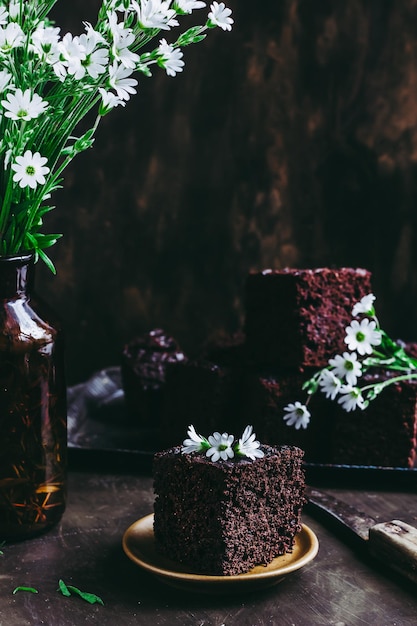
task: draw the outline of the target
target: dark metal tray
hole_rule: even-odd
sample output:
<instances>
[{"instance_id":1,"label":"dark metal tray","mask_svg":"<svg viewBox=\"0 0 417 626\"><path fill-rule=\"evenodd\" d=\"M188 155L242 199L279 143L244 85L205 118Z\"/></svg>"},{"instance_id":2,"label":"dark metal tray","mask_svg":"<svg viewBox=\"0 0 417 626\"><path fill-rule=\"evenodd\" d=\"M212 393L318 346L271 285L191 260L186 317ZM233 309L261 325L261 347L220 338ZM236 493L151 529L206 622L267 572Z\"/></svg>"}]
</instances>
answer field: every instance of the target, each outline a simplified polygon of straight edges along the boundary
<instances>
[{"instance_id":1,"label":"dark metal tray","mask_svg":"<svg viewBox=\"0 0 417 626\"><path fill-rule=\"evenodd\" d=\"M119 367L111 367L97 372L87 382L68 388L68 439L70 468L89 467L106 471L151 472L153 454L158 450L158 430L134 428L126 412ZM317 464L313 463L305 463L306 476L308 484L317 485L385 488L389 486L408 490L417 488L417 469L413 468Z\"/></svg>"}]
</instances>

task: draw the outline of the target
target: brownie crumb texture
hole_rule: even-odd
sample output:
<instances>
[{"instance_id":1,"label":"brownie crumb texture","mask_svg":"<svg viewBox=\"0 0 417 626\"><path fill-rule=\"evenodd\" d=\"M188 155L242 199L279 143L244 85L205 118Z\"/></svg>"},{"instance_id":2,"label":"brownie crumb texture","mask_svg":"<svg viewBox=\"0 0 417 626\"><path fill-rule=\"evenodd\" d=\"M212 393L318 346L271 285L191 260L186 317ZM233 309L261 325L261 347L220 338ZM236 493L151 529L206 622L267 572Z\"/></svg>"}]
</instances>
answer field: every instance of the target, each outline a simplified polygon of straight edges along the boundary
<instances>
[{"instance_id":1,"label":"brownie crumb texture","mask_svg":"<svg viewBox=\"0 0 417 626\"><path fill-rule=\"evenodd\" d=\"M267 565L276 557L289 552L293 549L295 534L301 530L300 518L304 500L305 481L302 466L303 451L295 446L284 446L275 449L268 446L261 446L266 456L253 460L240 458L214 463L200 453L182 454L179 446L156 454L154 460L154 528L156 547L167 557L187 565L192 572L213 575L235 575L248 571L257 565Z\"/></svg>"},{"instance_id":2,"label":"brownie crumb texture","mask_svg":"<svg viewBox=\"0 0 417 626\"><path fill-rule=\"evenodd\" d=\"M177 341L162 329L154 329L138 337L126 344L122 353L121 366L122 385L124 390L126 407L129 414L135 421L136 425L148 426L154 426L159 423L164 390L167 364L172 363L182 363L188 359L180 347Z\"/></svg>"},{"instance_id":3,"label":"brownie crumb texture","mask_svg":"<svg viewBox=\"0 0 417 626\"><path fill-rule=\"evenodd\" d=\"M353 304L371 291L371 273L361 268L343 268L337 269L321 268L319 269L302 269L266 270L262 272L249 274L246 283L245 308L246 309L245 328L247 347L254 360L260 364L302 368L307 367L321 367L326 365L329 358L342 351L346 347L344 343L345 327L350 323Z\"/></svg>"}]
</instances>

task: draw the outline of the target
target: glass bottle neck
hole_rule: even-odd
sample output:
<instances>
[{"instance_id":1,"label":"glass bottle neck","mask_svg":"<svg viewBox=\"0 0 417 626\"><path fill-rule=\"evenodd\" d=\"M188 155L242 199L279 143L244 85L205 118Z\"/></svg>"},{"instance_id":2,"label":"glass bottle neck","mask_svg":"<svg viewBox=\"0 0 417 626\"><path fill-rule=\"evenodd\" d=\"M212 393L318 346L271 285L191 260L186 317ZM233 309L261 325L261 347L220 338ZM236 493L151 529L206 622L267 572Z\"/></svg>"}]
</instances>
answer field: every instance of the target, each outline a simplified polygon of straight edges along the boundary
<instances>
[{"instance_id":1,"label":"glass bottle neck","mask_svg":"<svg viewBox=\"0 0 417 626\"><path fill-rule=\"evenodd\" d=\"M26 255L6 256L0 256L0 299L10 298L27 294L33 283L34 257L31 253Z\"/></svg>"}]
</instances>

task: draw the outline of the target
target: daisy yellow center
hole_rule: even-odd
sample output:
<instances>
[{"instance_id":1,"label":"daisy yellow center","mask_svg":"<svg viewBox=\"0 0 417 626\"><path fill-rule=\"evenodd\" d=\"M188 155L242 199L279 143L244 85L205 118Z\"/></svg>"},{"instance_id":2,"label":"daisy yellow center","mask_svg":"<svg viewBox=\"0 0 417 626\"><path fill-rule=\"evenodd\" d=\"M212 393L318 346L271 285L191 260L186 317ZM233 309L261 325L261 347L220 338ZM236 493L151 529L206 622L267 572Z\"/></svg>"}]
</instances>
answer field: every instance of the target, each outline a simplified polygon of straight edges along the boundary
<instances>
[{"instance_id":1,"label":"daisy yellow center","mask_svg":"<svg viewBox=\"0 0 417 626\"><path fill-rule=\"evenodd\" d=\"M344 366L345 364L345 369L349 371L352 371L354 367L352 361L346 360Z\"/></svg>"},{"instance_id":2,"label":"daisy yellow center","mask_svg":"<svg viewBox=\"0 0 417 626\"><path fill-rule=\"evenodd\" d=\"M28 165L26 168L26 174L31 176L35 175L35 169L33 165Z\"/></svg>"},{"instance_id":3,"label":"daisy yellow center","mask_svg":"<svg viewBox=\"0 0 417 626\"><path fill-rule=\"evenodd\" d=\"M356 340L359 342L363 342L365 338L365 334L360 331L356 333Z\"/></svg>"},{"instance_id":4,"label":"daisy yellow center","mask_svg":"<svg viewBox=\"0 0 417 626\"><path fill-rule=\"evenodd\" d=\"M228 446L224 444L220 444L218 449L220 450L218 451L223 451L227 449L228 447Z\"/></svg>"},{"instance_id":5,"label":"daisy yellow center","mask_svg":"<svg viewBox=\"0 0 417 626\"><path fill-rule=\"evenodd\" d=\"M20 109L17 113L17 117L22 118L26 116L27 116L27 111L23 109Z\"/></svg>"}]
</instances>

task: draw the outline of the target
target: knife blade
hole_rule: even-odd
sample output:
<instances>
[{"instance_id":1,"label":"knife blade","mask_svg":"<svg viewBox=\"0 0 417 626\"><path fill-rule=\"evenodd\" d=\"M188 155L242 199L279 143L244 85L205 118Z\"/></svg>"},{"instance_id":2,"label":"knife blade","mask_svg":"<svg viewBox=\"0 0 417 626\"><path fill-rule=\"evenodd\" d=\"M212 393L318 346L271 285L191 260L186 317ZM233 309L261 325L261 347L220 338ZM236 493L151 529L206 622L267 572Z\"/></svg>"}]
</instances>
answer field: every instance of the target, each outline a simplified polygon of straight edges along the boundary
<instances>
[{"instance_id":1,"label":"knife blade","mask_svg":"<svg viewBox=\"0 0 417 626\"><path fill-rule=\"evenodd\" d=\"M352 538L375 559L404 576L413 582L417 584L417 529L401 520L394 520L381 522L331 495L311 487L306 487L306 496L308 501L307 508L312 514L317 513L320 518L330 520L339 527Z\"/></svg>"}]
</instances>

